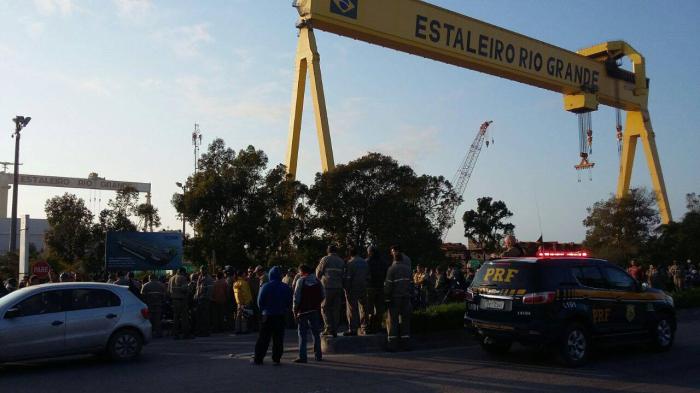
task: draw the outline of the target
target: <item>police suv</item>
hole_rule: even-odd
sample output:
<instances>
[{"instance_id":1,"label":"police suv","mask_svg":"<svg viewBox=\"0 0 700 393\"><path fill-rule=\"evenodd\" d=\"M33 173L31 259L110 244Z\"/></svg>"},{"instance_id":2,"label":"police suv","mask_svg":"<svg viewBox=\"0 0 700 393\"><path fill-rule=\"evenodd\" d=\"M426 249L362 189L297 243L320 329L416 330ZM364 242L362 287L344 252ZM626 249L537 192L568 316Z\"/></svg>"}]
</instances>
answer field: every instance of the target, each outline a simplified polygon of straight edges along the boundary
<instances>
[{"instance_id":1,"label":"police suv","mask_svg":"<svg viewBox=\"0 0 700 393\"><path fill-rule=\"evenodd\" d=\"M513 342L556 349L562 361L569 366L583 365L589 356L592 345L596 343L647 342L656 350L668 350L674 342L676 322L673 298L661 291L641 284L617 266L604 260L587 258L585 253L571 253L541 252L537 258L507 258L487 262L480 268L467 292L465 326L474 332L484 350L493 353L503 353L509 350Z\"/></svg>"}]
</instances>

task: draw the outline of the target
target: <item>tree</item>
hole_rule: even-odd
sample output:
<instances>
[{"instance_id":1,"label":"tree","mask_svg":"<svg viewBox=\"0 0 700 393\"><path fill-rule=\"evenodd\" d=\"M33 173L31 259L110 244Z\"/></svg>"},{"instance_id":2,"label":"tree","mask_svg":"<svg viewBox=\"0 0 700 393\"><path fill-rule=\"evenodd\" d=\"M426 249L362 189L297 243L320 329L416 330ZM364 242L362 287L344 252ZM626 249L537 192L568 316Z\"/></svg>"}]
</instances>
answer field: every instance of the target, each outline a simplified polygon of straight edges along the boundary
<instances>
[{"instance_id":1,"label":"tree","mask_svg":"<svg viewBox=\"0 0 700 393\"><path fill-rule=\"evenodd\" d=\"M294 209L300 196L305 192L304 186L288 177L284 166L279 165L267 171L268 159L264 152L249 146L237 154L220 139L215 139L199 160L199 171L187 179L184 194L173 194L172 204L185 219L194 225L196 236L191 239L192 247L187 247L188 256L195 262L213 261L215 255L216 261L241 267L252 260L266 262L274 257L289 252L291 235L296 224Z\"/></svg>"},{"instance_id":2,"label":"tree","mask_svg":"<svg viewBox=\"0 0 700 393\"><path fill-rule=\"evenodd\" d=\"M84 272L89 272L99 265L99 260L94 251L96 240L92 213L85 205L84 200L73 194L66 194L48 199L45 205L45 211L50 228L46 233L45 240L50 253L57 257L63 264L78 264Z\"/></svg>"},{"instance_id":3,"label":"tree","mask_svg":"<svg viewBox=\"0 0 700 393\"><path fill-rule=\"evenodd\" d=\"M689 213L692 212L700 212L700 196L699 196L695 193L688 193L690 194L686 194L687 208Z\"/></svg>"},{"instance_id":4,"label":"tree","mask_svg":"<svg viewBox=\"0 0 700 393\"><path fill-rule=\"evenodd\" d=\"M493 201L491 197L483 197L477 199L477 210L470 210L465 212L463 216L464 230L464 236L479 245L484 250L484 258L487 253L491 253L497 250L505 234L512 233L515 227L512 223L506 223L505 220L513 215L506 205L504 201Z\"/></svg>"},{"instance_id":5,"label":"tree","mask_svg":"<svg viewBox=\"0 0 700 393\"><path fill-rule=\"evenodd\" d=\"M418 261L430 263L443 258L440 248L440 234L448 223L439 213L450 205L461 202L461 197L456 194L449 183L443 177L419 176L408 166L398 164L393 158L377 153L370 153L344 165L337 165L334 170L316 175L314 185L309 189L310 225L321 230L320 237L341 244L364 245L372 243L384 249L395 243L401 244L406 253Z\"/></svg>"},{"instance_id":6,"label":"tree","mask_svg":"<svg viewBox=\"0 0 700 393\"><path fill-rule=\"evenodd\" d=\"M138 200L138 192L132 188L128 187L116 192L115 198L109 200L107 207L100 212L99 219L100 227L104 233L111 231L119 232L124 231L128 232L137 230L137 226L129 218L136 212Z\"/></svg>"},{"instance_id":7,"label":"tree","mask_svg":"<svg viewBox=\"0 0 700 393\"><path fill-rule=\"evenodd\" d=\"M620 264L626 264L629 259L638 257L653 238L654 233L660 222L659 215L655 207L655 196L643 188L632 189L623 199L612 196L608 199L599 201L587 209L589 215L584 219L583 224L587 228L584 246L590 250L597 256L602 257Z\"/></svg>"},{"instance_id":8,"label":"tree","mask_svg":"<svg viewBox=\"0 0 700 393\"><path fill-rule=\"evenodd\" d=\"M161 222L160 217L158 213L158 209L149 203L143 203L135 206L133 213L138 218L138 222L137 227L143 231L148 231L152 232L154 228L157 228L161 226Z\"/></svg>"}]
</instances>

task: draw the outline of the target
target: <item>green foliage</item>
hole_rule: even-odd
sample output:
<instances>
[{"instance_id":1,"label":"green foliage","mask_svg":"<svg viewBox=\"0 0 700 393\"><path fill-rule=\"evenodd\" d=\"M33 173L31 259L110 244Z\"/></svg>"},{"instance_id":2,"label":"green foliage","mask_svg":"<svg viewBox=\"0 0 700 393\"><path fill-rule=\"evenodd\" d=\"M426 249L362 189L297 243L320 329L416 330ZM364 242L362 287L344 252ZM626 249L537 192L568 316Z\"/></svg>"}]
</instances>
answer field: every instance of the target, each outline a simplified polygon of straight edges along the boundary
<instances>
[{"instance_id":1,"label":"green foliage","mask_svg":"<svg viewBox=\"0 0 700 393\"><path fill-rule=\"evenodd\" d=\"M309 205L314 215L308 219L311 227L322 229L321 237L344 245L366 245L372 243L385 250L393 243L401 244L407 254L416 261L432 261L442 259L439 236L450 222L441 212L461 202L461 197L456 194L449 183L443 177L419 176L408 166L400 165L392 158L378 153L370 153L343 165L338 165L333 171L317 174L313 185L309 191Z\"/></svg>"},{"instance_id":2,"label":"green foliage","mask_svg":"<svg viewBox=\"0 0 700 393\"><path fill-rule=\"evenodd\" d=\"M136 226L130 219L136 210L138 199L138 192L132 188L126 188L117 192L115 199L110 199L106 209L102 210L99 215L99 221L102 232L106 232L111 231L120 232L124 231L128 232L137 230Z\"/></svg>"},{"instance_id":3,"label":"green foliage","mask_svg":"<svg viewBox=\"0 0 700 393\"><path fill-rule=\"evenodd\" d=\"M584 247L592 251L594 255L610 260L622 265L632 258L638 257L653 238L654 232L660 221L655 205L654 195L643 188L633 189L624 197L619 199L613 195L608 199L597 202L591 207L587 209L589 216L582 222L587 229Z\"/></svg>"},{"instance_id":4,"label":"green foliage","mask_svg":"<svg viewBox=\"0 0 700 393\"><path fill-rule=\"evenodd\" d=\"M695 288L673 293L672 294L674 300L675 308L678 309L693 308L700 307L700 288Z\"/></svg>"},{"instance_id":5,"label":"green foliage","mask_svg":"<svg viewBox=\"0 0 700 393\"><path fill-rule=\"evenodd\" d=\"M700 196L695 193L688 193L690 194L686 194L686 200L687 202L686 206L689 213L692 212L700 213Z\"/></svg>"},{"instance_id":6,"label":"green foliage","mask_svg":"<svg viewBox=\"0 0 700 393\"><path fill-rule=\"evenodd\" d=\"M470 210L465 212L463 216L464 230L464 235L471 240L482 247L485 253L490 253L497 250L503 237L507 234L512 233L515 228L513 224L504 222L508 218L514 214L507 207L503 201L492 201L492 197L483 197L477 199L477 210Z\"/></svg>"},{"instance_id":7,"label":"green foliage","mask_svg":"<svg viewBox=\"0 0 700 393\"><path fill-rule=\"evenodd\" d=\"M101 256L96 246L99 241L99 230L93 222L93 214L85 205L84 200L73 194L66 194L48 199L45 205L45 211L50 228L46 233L45 241L48 249L47 258L65 264L76 267L84 272L93 272L101 267Z\"/></svg>"},{"instance_id":8,"label":"green foliage","mask_svg":"<svg viewBox=\"0 0 700 393\"><path fill-rule=\"evenodd\" d=\"M106 231L137 231L137 226L131 221L132 217L141 219L140 226L144 229L160 225L157 209L148 204L138 204L138 191L131 189L125 189L117 192L116 197L108 202L107 208L101 211L97 223L93 214L86 206L84 200L73 194L66 194L48 199L45 205L45 211L50 228L46 234L46 241L47 247L42 258L46 260L58 271L64 270L77 271L86 275L91 275L99 273L103 270L104 262L104 240Z\"/></svg>"},{"instance_id":9,"label":"green foliage","mask_svg":"<svg viewBox=\"0 0 700 393\"><path fill-rule=\"evenodd\" d=\"M250 263L264 263L290 252L290 240L298 225L298 217L293 215L293 209L306 188L298 182L289 180L284 166L280 165L267 170L268 159L264 152L251 146L237 153L226 146L223 140L216 138L199 160L199 172L187 179L184 194L175 194L171 202L181 216L194 225L196 236L188 241L186 256L198 264L213 260L214 254L218 265L232 265L241 268Z\"/></svg>"},{"instance_id":10,"label":"green foliage","mask_svg":"<svg viewBox=\"0 0 700 393\"><path fill-rule=\"evenodd\" d=\"M411 326L412 334L426 334L441 331L458 330L463 328L464 320L464 314L466 310L464 301L452 303L430 306L424 309L414 311L411 320Z\"/></svg>"}]
</instances>

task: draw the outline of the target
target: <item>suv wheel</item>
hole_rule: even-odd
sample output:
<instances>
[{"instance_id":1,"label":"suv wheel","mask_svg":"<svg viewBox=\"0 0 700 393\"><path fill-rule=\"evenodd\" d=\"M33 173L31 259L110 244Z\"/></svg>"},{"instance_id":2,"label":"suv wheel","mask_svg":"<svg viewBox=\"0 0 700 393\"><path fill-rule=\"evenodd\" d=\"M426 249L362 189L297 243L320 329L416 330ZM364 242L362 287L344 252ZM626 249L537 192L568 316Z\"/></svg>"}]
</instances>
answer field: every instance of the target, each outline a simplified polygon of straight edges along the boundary
<instances>
[{"instance_id":1,"label":"suv wheel","mask_svg":"<svg viewBox=\"0 0 700 393\"><path fill-rule=\"evenodd\" d=\"M483 350L491 354L501 355L507 353L510 349L512 345L512 341L504 340L498 340L491 337L485 336L480 337L480 344Z\"/></svg>"},{"instance_id":2,"label":"suv wheel","mask_svg":"<svg viewBox=\"0 0 700 393\"><path fill-rule=\"evenodd\" d=\"M673 327L673 322L672 318L666 315L662 315L658 321L654 325L651 330L652 348L657 351L666 351L670 349L674 342L675 334Z\"/></svg>"},{"instance_id":3,"label":"suv wheel","mask_svg":"<svg viewBox=\"0 0 700 393\"><path fill-rule=\"evenodd\" d=\"M126 361L131 360L139 356L143 345L141 336L135 331L128 329L124 329L116 332L109 340L107 348L107 352L110 358L117 361Z\"/></svg>"},{"instance_id":4,"label":"suv wheel","mask_svg":"<svg viewBox=\"0 0 700 393\"><path fill-rule=\"evenodd\" d=\"M560 357L564 364L571 367L577 367L585 364L588 358L590 350L590 342L587 330L582 325L575 323L568 326L566 330L560 345Z\"/></svg>"}]
</instances>

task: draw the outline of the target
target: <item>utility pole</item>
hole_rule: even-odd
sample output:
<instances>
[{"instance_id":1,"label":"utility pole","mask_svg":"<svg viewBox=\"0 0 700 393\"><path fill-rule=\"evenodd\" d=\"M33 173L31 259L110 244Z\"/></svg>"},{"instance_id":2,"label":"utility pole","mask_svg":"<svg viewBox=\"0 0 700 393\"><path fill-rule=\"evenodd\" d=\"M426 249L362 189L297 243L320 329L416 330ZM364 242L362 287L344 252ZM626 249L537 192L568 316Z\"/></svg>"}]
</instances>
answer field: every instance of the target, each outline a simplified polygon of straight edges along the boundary
<instances>
[{"instance_id":1,"label":"utility pole","mask_svg":"<svg viewBox=\"0 0 700 393\"><path fill-rule=\"evenodd\" d=\"M184 239L186 227L186 221L184 213L182 213L182 231L183 239ZM178 182L176 182L176 186L182 189L183 191L183 202L184 200L186 189L186 185L182 183Z\"/></svg>"},{"instance_id":2,"label":"utility pole","mask_svg":"<svg viewBox=\"0 0 700 393\"><path fill-rule=\"evenodd\" d=\"M12 136L15 140L15 157L14 161L13 192L11 219L11 224L10 243L9 252L14 252L16 248L17 222L17 207L19 171L19 157L20 135L20 131L28 124L32 117L17 116L12 120L15 124L15 131Z\"/></svg>"}]
</instances>

